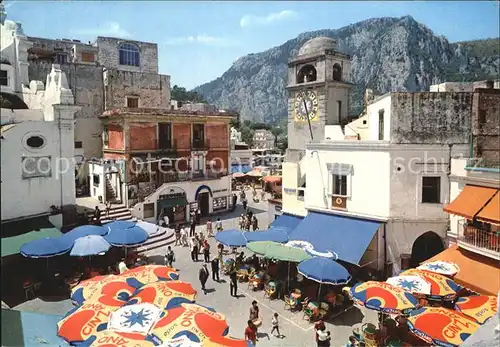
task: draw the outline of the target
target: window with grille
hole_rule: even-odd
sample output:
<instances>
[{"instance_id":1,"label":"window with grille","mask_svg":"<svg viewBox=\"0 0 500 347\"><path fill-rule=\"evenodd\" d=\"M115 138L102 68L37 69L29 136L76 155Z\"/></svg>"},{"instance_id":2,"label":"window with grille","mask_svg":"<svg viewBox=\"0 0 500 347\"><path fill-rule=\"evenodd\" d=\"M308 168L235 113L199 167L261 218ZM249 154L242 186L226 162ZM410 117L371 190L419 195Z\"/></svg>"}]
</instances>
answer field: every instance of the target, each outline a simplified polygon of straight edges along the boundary
<instances>
[{"instance_id":1,"label":"window with grille","mask_svg":"<svg viewBox=\"0 0 500 347\"><path fill-rule=\"evenodd\" d=\"M4 86L8 86L8 72L5 70L0 70L0 85Z\"/></svg>"},{"instance_id":2,"label":"window with grille","mask_svg":"<svg viewBox=\"0 0 500 347\"><path fill-rule=\"evenodd\" d=\"M422 203L440 203L440 193L441 177L422 177Z\"/></svg>"},{"instance_id":3,"label":"window with grille","mask_svg":"<svg viewBox=\"0 0 500 347\"><path fill-rule=\"evenodd\" d=\"M136 45L129 43L125 43L119 46L119 64L122 65L135 66L139 67L140 65L140 54L139 49Z\"/></svg>"},{"instance_id":4,"label":"window with grille","mask_svg":"<svg viewBox=\"0 0 500 347\"><path fill-rule=\"evenodd\" d=\"M55 58L55 63L60 65L68 63L68 58L67 54L57 54Z\"/></svg>"},{"instance_id":5,"label":"window with grille","mask_svg":"<svg viewBox=\"0 0 500 347\"><path fill-rule=\"evenodd\" d=\"M347 176L345 175L333 175L333 182L332 195L341 196L347 196Z\"/></svg>"},{"instance_id":6,"label":"window with grille","mask_svg":"<svg viewBox=\"0 0 500 347\"><path fill-rule=\"evenodd\" d=\"M82 141L75 141L74 144L74 148L77 149L82 149L83 147Z\"/></svg>"},{"instance_id":7,"label":"window with grille","mask_svg":"<svg viewBox=\"0 0 500 347\"><path fill-rule=\"evenodd\" d=\"M127 107L130 108L138 108L139 106L139 98L137 97L127 97Z\"/></svg>"}]
</instances>

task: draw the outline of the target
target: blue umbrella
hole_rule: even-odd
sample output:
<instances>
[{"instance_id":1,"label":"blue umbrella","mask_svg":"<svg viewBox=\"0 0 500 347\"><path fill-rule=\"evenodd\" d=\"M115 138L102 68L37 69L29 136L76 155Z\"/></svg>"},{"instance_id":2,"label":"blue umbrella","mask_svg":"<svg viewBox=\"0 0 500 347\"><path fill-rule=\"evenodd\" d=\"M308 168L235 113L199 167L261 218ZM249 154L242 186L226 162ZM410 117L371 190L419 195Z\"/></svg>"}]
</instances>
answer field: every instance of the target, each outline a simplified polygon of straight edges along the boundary
<instances>
[{"instance_id":1,"label":"blue umbrella","mask_svg":"<svg viewBox=\"0 0 500 347\"><path fill-rule=\"evenodd\" d=\"M350 274L342 265L330 259L322 257L314 257L310 259L302 261L298 266L298 272L308 279L321 283L336 285L347 283L351 278Z\"/></svg>"},{"instance_id":2,"label":"blue umbrella","mask_svg":"<svg viewBox=\"0 0 500 347\"><path fill-rule=\"evenodd\" d=\"M108 229L101 226L91 225L82 225L84 226L80 226L73 229L69 232L61 236L62 239L66 239L72 243L73 243L78 239L87 236L92 235L96 235L103 236L107 234L109 230Z\"/></svg>"},{"instance_id":3,"label":"blue umbrella","mask_svg":"<svg viewBox=\"0 0 500 347\"><path fill-rule=\"evenodd\" d=\"M136 224L135 222L125 221L115 221L108 223L104 224L104 227L108 229L109 231L120 230L131 228L136 226Z\"/></svg>"},{"instance_id":4,"label":"blue umbrella","mask_svg":"<svg viewBox=\"0 0 500 347\"><path fill-rule=\"evenodd\" d=\"M102 236L96 235L87 235L89 236L82 237L75 240L73 247L70 253L71 256L80 256L80 257L96 255L108 251L111 246Z\"/></svg>"},{"instance_id":5,"label":"blue umbrella","mask_svg":"<svg viewBox=\"0 0 500 347\"><path fill-rule=\"evenodd\" d=\"M274 242L283 243L288 242L288 235L283 231L270 229L266 231L252 232L244 232L243 234L247 241L247 242L260 241L270 241Z\"/></svg>"},{"instance_id":6,"label":"blue umbrella","mask_svg":"<svg viewBox=\"0 0 500 347\"><path fill-rule=\"evenodd\" d=\"M215 237L216 240L221 243L227 246L232 247L241 247L246 246L247 242L247 241L242 231L234 229L223 231L217 233Z\"/></svg>"},{"instance_id":7,"label":"blue umbrella","mask_svg":"<svg viewBox=\"0 0 500 347\"><path fill-rule=\"evenodd\" d=\"M145 230L137 226L121 229L112 229L108 234L104 236L104 239L114 246L131 246L140 244L144 242L148 239L149 235Z\"/></svg>"},{"instance_id":8,"label":"blue umbrella","mask_svg":"<svg viewBox=\"0 0 500 347\"><path fill-rule=\"evenodd\" d=\"M60 237L56 238L51 238L47 238L37 239L24 244L20 248L20 252L23 256L33 258L46 258L63 254L70 250L72 246L72 243Z\"/></svg>"}]
</instances>

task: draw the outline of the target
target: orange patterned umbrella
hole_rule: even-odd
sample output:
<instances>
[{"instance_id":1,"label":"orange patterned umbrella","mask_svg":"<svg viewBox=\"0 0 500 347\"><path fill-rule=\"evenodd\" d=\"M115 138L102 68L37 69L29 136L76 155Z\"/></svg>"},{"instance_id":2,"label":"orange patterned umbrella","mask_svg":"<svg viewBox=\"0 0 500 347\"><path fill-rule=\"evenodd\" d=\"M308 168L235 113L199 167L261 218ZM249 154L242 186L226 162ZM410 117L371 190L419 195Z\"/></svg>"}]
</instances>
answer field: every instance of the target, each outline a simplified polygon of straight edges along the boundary
<instances>
[{"instance_id":1,"label":"orange patterned umbrella","mask_svg":"<svg viewBox=\"0 0 500 347\"><path fill-rule=\"evenodd\" d=\"M118 307L108 306L98 302L89 302L84 304L69 311L58 323L58 335L70 343L86 341L90 337L98 331L106 329L108 321L111 315Z\"/></svg>"},{"instance_id":2,"label":"orange patterned umbrella","mask_svg":"<svg viewBox=\"0 0 500 347\"><path fill-rule=\"evenodd\" d=\"M219 337L214 337L210 338L203 343L203 347L249 347L254 345L249 341L243 340L225 336L217 336Z\"/></svg>"},{"instance_id":3,"label":"orange patterned umbrella","mask_svg":"<svg viewBox=\"0 0 500 347\"><path fill-rule=\"evenodd\" d=\"M115 332L107 330L105 331L96 333L95 335L90 338L88 342L91 342L90 347L114 347L118 346L135 347L153 347L157 345L151 341L145 340L145 336L139 335L140 334Z\"/></svg>"},{"instance_id":4,"label":"orange patterned umbrella","mask_svg":"<svg viewBox=\"0 0 500 347\"><path fill-rule=\"evenodd\" d=\"M371 281L355 284L350 290L349 293L354 302L370 309L392 314L395 313L406 313L416 308L418 301L413 295L399 287L397 287L385 282Z\"/></svg>"},{"instance_id":5,"label":"orange patterned umbrella","mask_svg":"<svg viewBox=\"0 0 500 347\"><path fill-rule=\"evenodd\" d=\"M194 304L180 304L182 306L165 311L165 313L155 325L149 338L154 341L161 342L170 340L184 336L188 337L191 341L205 343L203 342L209 338L226 335L229 329L224 316L206 307Z\"/></svg>"},{"instance_id":6,"label":"orange patterned umbrella","mask_svg":"<svg viewBox=\"0 0 500 347\"><path fill-rule=\"evenodd\" d=\"M424 270L413 269L409 269L401 273L400 275L403 276L409 275L414 276L419 276L431 284L431 293L427 296L431 299L455 300L458 292L464 288L449 278L443 275L436 273Z\"/></svg>"},{"instance_id":7,"label":"orange patterned umbrella","mask_svg":"<svg viewBox=\"0 0 500 347\"><path fill-rule=\"evenodd\" d=\"M145 265L124 272L120 276L128 279L130 284L135 287L139 288L147 284L160 281L164 281L179 280L179 274L172 268L166 266L156 265Z\"/></svg>"},{"instance_id":8,"label":"orange patterned umbrella","mask_svg":"<svg viewBox=\"0 0 500 347\"><path fill-rule=\"evenodd\" d=\"M157 282L145 285L136 292L129 302L129 304L146 303L151 303L163 309L170 309L178 306L182 303L191 303L195 301L197 292L190 283L179 281L170 281L168 282Z\"/></svg>"},{"instance_id":9,"label":"orange patterned umbrella","mask_svg":"<svg viewBox=\"0 0 500 347\"><path fill-rule=\"evenodd\" d=\"M119 276L109 275L111 276L99 276L81 283L72 290L71 299L79 305L81 305L87 301L98 301L106 305L117 307L121 306L128 301L131 295L135 292L136 288L129 284L126 278Z\"/></svg>"},{"instance_id":10,"label":"orange patterned umbrella","mask_svg":"<svg viewBox=\"0 0 500 347\"><path fill-rule=\"evenodd\" d=\"M479 324L459 312L440 307L423 307L411 312L408 318L408 326L413 334L430 344L438 346L449 347L459 346L479 328Z\"/></svg>"},{"instance_id":11,"label":"orange patterned umbrella","mask_svg":"<svg viewBox=\"0 0 500 347\"><path fill-rule=\"evenodd\" d=\"M458 298L456 302L456 308L464 314L474 319L481 324L485 323L488 319L492 317L496 314L498 309L497 304L497 296L473 295L475 296L462 297Z\"/></svg>"}]
</instances>

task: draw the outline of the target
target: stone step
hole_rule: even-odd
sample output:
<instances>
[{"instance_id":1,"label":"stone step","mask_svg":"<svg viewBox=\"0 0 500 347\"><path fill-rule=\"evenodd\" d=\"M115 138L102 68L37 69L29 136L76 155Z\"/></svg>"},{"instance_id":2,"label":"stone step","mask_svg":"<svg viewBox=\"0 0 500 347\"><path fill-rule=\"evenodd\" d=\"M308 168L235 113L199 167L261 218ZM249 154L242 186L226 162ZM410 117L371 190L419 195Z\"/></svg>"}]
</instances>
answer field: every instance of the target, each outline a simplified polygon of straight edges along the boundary
<instances>
[{"instance_id":1,"label":"stone step","mask_svg":"<svg viewBox=\"0 0 500 347\"><path fill-rule=\"evenodd\" d=\"M114 218L109 217L101 218L101 224L103 224L114 221L130 221L134 222L138 220L137 219L132 217L133 216L123 216L119 217L112 217Z\"/></svg>"},{"instance_id":2,"label":"stone step","mask_svg":"<svg viewBox=\"0 0 500 347\"><path fill-rule=\"evenodd\" d=\"M140 254L152 250L162 247L165 247L174 243L175 243L175 234L173 229L164 229L165 231L160 234L154 236L149 239L143 244L136 248L136 252Z\"/></svg>"}]
</instances>

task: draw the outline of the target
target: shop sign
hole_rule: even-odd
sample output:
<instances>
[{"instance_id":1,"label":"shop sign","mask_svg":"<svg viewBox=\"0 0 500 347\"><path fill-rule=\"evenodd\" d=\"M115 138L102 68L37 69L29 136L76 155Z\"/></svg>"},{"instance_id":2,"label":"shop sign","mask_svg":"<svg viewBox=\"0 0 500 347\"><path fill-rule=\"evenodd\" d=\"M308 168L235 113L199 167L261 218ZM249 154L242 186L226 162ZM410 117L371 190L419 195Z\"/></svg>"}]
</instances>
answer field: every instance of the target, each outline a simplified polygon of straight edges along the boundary
<instances>
[{"instance_id":1,"label":"shop sign","mask_svg":"<svg viewBox=\"0 0 500 347\"><path fill-rule=\"evenodd\" d=\"M175 199L186 198L186 193L184 192L179 192L175 193L163 194L159 196L159 200L168 200Z\"/></svg>"},{"instance_id":2,"label":"shop sign","mask_svg":"<svg viewBox=\"0 0 500 347\"><path fill-rule=\"evenodd\" d=\"M226 192L229 190L227 189L221 189L217 190L213 190L214 195L216 193Z\"/></svg>"}]
</instances>

